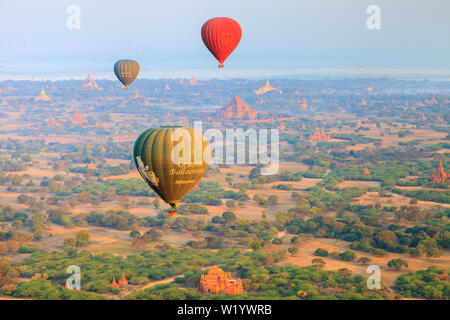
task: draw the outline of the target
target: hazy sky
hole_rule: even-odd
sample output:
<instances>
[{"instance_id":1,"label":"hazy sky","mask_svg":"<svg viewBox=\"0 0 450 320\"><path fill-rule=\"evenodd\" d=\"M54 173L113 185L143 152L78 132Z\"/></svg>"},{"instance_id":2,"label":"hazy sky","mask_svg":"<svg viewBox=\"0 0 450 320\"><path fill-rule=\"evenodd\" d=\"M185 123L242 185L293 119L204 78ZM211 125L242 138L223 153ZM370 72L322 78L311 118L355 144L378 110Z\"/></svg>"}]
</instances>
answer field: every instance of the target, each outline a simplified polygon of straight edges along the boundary
<instances>
[{"instance_id":1,"label":"hazy sky","mask_svg":"<svg viewBox=\"0 0 450 320\"><path fill-rule=\"evenodd\" d=\"M200 28L207 19L218 16L228 16L238 21L244 30L241 43L225 64L231 68L282 68L287 67L306 68L419 68L450 69L450 0L444 0L215 0L0 0L0 7L0 73L17 74L72 72L110 72L115 60L126 57L138 60L143 70L206 68L217 67L217 62L203 45L200 35ZM369 5L378 5L381 9L381 30L368 30L366 23L368 16L366 10ZM81 29L69 30L66 25L68 15L65 10L71 3L81 8Z\"/></svg>"}]
</instances>

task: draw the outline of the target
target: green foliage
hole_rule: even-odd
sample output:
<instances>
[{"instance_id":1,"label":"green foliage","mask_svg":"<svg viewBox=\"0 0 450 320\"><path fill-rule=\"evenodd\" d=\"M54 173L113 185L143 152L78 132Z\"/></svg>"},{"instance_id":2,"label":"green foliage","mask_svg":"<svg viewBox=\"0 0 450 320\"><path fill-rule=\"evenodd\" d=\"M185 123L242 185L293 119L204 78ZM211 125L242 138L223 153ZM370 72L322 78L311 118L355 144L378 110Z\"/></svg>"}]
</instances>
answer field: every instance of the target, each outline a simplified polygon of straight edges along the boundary
<instances>
[{"instance_id":1,"label":"green foliage","mask_svg":"<svg viewBox=\"0 0 450 320\"><path fill-rule=\"evenodd\" d=\"M356 260L356 254L352 251L346 251L344 252L339 254L339 258L344 261L352 261Z\"/></svg>"},{"instance_id":2,"label":"green foliage","mask_svg":"<svg viewBox=\"0 0 450 320\"><path fill-rule=\"evenodd\" d=\"M399 276L396 280L394 287L399 293L406 297L433 299L443 299L447 300L450 299L450 284L448 280L448 272L441 268L434 267L430 267L426 270L421 270L403 275Z\"/></svg>"},{"instance_id":3,"label":"green foliage","mask_svg":"<svg viewBox=\"0 0 450 320\"><path fill-rule=\"evenodd\" d=\"M317 256L325 257L329 256L329 252L326 250L322 248L319 248L315 250L313 254Z\"/></svg>"},{"instance_id":4,"label":"green foliage","mask_svg":"<svg viewBox=\"0 0 450 320\"><path fill-rule=\"evenodd\" d=\"M174 284L161 284L141 291L137 291L123 297L122 300L197 300L201 298L201 294L198 290L194 289L181 289L178 285Z\"/></svg>"},{"instance_id":5,"label":"green foliage","mask_svg":"<svg viewBox=\"0 0 450 320\"><path fill-rule=\"evenodd\" d=\"M388 261L387 265L388 267L397 271L398 271L403 267L407 268L408 267L408 263L405 260L401 259L393 259L389 261Z\"/></svg>"}]
</instances>

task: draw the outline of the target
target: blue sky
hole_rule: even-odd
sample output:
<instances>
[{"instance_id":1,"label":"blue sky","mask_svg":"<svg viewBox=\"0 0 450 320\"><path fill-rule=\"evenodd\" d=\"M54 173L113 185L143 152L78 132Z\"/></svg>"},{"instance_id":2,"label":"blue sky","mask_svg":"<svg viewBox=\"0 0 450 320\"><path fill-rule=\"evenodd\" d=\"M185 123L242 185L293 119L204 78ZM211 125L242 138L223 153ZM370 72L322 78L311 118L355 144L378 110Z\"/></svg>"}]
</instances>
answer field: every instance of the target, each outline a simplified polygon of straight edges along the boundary
<instances>
[{"instance_id":1,"label":"blue sky","mask_svg":"<svg viewBox=\"0 0 450 320\"><path fill-rule=\"evenodd\" d=\"M243 31L241 43L225 64L231 68L417 68L450 69L450 0L424 0L281 0L124 0L1 0L0 5L0 22L2 29L0 40L0 73L23 74L90 72L109 72L114 61L120 58L131 58L140 61L143 70L206 68L216 67L217 63L203 45L200 35L200 28L207 19L217 16L227 16L235 19L241 24ZM368 30L366 26L367 17L366 8L373 3L381 8L381 30ZM69 30L66 26L67 15L66 8L72 4L78 5L81 10L81 30Z\"/></svg>"}]
</instances>

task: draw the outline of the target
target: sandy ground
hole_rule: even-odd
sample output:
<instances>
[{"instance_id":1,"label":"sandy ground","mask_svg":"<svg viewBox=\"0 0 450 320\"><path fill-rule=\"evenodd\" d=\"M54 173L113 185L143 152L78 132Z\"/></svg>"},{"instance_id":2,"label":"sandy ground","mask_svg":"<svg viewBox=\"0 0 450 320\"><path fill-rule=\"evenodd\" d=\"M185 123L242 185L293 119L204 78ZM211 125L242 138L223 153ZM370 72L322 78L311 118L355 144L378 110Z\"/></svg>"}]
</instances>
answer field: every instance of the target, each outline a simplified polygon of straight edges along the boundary
<instances>
[{"instance_id":1,"label":"sandy ground","mask_svg":"<svg viewBox=\"0 0 450 320\"><path fill-rule=\"evenodd\" d=\"M351 203L356 203L366 205L370 204L374 205L379 202L383 206L398 206L396 207L405 206L409 206L411 198L401 195L396 194L392 194L392 196L388 197L380 197L378 192L368 192L360 197L354 199ZM413 205L426 210L427 209L450 208L450 204L432 202L430 201L424 201L418 200L418 204Z\"/></svg>"},{"instance_id":2,"label":"sandy ground","mask_svg":"<svg viewBox=\"0 0 450 320\"><path fill-rule=\"evenodd\" d=\"M353 187L366 188L376 188L380 187L380 182L376 181L350 181L346 180L341 182L336 185L337 188L349 188Z\"/></svg>"}]
</instances>

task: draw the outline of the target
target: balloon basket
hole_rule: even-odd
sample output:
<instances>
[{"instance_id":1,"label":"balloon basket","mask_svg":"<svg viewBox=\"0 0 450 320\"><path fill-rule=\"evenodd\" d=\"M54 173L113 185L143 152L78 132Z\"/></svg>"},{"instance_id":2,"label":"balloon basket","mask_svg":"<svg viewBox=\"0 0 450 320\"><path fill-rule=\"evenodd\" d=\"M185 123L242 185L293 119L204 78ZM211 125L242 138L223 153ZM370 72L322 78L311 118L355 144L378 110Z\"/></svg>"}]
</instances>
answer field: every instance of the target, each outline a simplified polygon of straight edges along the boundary
<instances>
[{"instance_id":1,"label":"balloon basket","mask_svg":"<svg viewBox=\"0 0 450 320\"><path fill-rule=\"evenodd\" d=\"M224 67L223 63L222 65L221 63L218 67L219 69L223 69Z\"/></svg>"},{"instance_id":2,"label":"balloon basket","mask_svg":"<svg viewBox=\"0 0 450 320\"><path fill-rule=\"evenodd\" d=\"M176 210L172 209L171 208L168 212L168 216L171 217L176 217L177 215L177 214Z\"/></svg>"}]
</instances>

